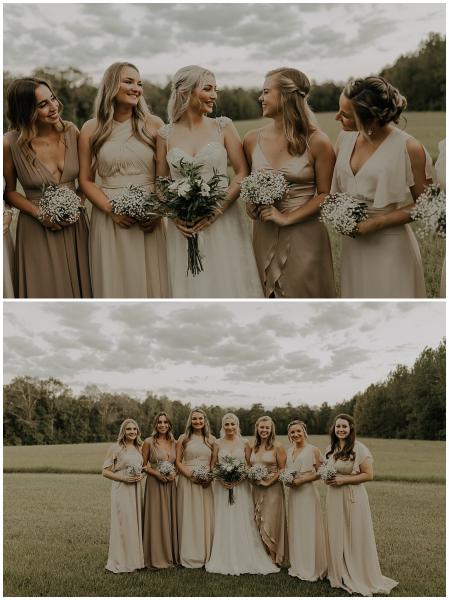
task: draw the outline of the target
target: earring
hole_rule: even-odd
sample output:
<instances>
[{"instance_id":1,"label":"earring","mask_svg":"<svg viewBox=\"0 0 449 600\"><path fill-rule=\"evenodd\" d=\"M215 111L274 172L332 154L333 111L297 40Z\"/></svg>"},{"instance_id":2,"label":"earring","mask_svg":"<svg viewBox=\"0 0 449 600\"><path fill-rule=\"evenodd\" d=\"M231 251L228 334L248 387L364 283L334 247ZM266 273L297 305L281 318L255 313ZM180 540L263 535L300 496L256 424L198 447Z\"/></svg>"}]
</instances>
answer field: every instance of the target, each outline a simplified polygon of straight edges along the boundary
<instances>
[{"instance_id":1,"label":"earring","mask_svg":"<svg viewBox=\"0 0 449 600\"><path fill-rule=\"evenodd\" d=\"M367 135L370 136L373 134L373 131L370 127L367 131Z\"/></svg>"}]
</instances>

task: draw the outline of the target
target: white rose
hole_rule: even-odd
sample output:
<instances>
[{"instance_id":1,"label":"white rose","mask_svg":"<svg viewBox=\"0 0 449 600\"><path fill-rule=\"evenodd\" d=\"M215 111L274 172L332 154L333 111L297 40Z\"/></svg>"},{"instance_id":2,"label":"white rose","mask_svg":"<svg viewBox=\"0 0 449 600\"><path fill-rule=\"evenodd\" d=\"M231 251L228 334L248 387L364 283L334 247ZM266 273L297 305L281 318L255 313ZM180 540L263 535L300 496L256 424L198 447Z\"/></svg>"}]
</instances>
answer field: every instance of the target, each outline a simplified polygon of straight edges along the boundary
<instances>
[{"instance_id":1,"label":"white rose","mask_svg":"<svg viewBox=\"0 0 449 600\"><path fill-rule=\"evenodd\" d=\"M200 194L202 196L208 197L210 192L210 186L206 183L203 182L201 185Z\"/></svg>"},{"instance_id":2,"label":"white rose","mask_svg":"<svg viewBox=\"0 0 449 600\"><path fill-rule=\"evenodd\" d=\"M177 194L182 197L187 197L188 194L191 190L191 185L186 181L183 182L183 183L178 186Z\"/></svg>"}]
</instances>

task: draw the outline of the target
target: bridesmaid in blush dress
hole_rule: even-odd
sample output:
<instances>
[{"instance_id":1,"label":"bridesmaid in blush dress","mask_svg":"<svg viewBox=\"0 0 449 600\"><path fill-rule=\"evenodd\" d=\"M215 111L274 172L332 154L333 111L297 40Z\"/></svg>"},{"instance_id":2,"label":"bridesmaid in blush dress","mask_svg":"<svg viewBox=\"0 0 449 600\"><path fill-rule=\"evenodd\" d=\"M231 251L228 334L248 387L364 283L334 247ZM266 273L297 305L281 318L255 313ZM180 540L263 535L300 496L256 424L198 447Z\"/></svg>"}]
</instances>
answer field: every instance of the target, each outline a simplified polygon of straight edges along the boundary
<instances>
[{"instance_id":1,"label":"bridesmaid in blush dress","mask_svg":"<svg viewBox=\"0 0 449 600\"><path fill-rule=\"evenodd\" d=\"M276 205L257 210L248 206L248 214L254 219L253 230L253 245L260 276L266 297L295 298L331 298L336 296L330 242L326 228L318 219L320 206L330 189L335 158L332 146L327 136L317 126L315 117L308 106L306 98L310 88L309 80L304 73L292 68L279 68L268 73L259 99L262 104L263 116L271 118L271 123L259 129L249 132L245 137L244 148L253 172L261 170L272 171L282 174L288 182L287 193Z\"/></svg>"},{"instance_id":2,"label":"bridesmaid in blush dress","mask_svg":"<svg viewBox=\"0 0 449 600\"><path fill-rule=\"evenodd\" d=\"M177 493L178 509L178 528L180 564L188 568L203 568L210 558L214 528L214 508L211 481L205 482L197 479L193 474L194 467L201 466L210 469L214 442L207 417L202 409L193 409L190 414L186 426L185 433L181 435L177 443L177 454L176 465L180 474Z\"/></svg>"},{"instance_id":3,"label":"bridesmaid in blush dress","mask_svg":"<svg viewBox=\"0 0 449 600\"><path fill-rule=\"evenodd\" d=\"M75 125L61 119L62 105L56 97L49 83L44 80L35 78L22 78L12 82L7 92L8 118L12 128L4 136L3 152L5 187L4 194L6 202L20 210L17 224L15 254L16 293L19 298L91 298L88 247L88 223L83 211L75 224L53 223L42 215L39 206L44 186L55 185L77 191L76 181L79 174L77 143L78 131ZM23 187L24 195L17 190L17 179Z\"/></svg>"},{"instance_id":4,"label":"bridesmaid in blush dress","mask_svg":"<svg viewBox=\"0 0 449 600\"><path fill-rule=\"evenodd\" d=\"M368 219L358 224L355 237L344 236L342 240L341 267L341 296L347 298L422 298L426 296L422 263L418 243L409 224L411 205L402 208L410 189L413 200L417 198L431 180L431 158L422 145L410 135L394 126L406 106L406 101L399 91L381 77L369 77L349 82L340 97L340 109L336 117L343 129L337 141L337 160L332 181L332 192L345 192L368 205Z\"/></svg>"},{"instance_id":5,"label":"bridesmaid in blush dress","mask_svg":"<svg viewBox=\"0 0 449 600\"><path fill-rule=\"evenodd\" d=\"M176 443L172 431L172 424L166 412L160 412L154 419L152 435L144 441L142 450L144 469L147 474L144 499L143 520L143 539L145 566L149 568L161 569L174 566L179 563L177 514L176 495L176 470L170 475L164 475L159 471L160 463L170 461L175 469L176 453Z\"/></svg>"},{"instance_id":6,"label":"bridesmaid in blush dress","mask_svg":"<svg viewBox=\"0 0 449 600\"><path fill-rule=\"evenodd\" d=\"M110 447L103 465L102 475L112 481L111 498L111 524L108 559L106 569L114 573L131 572L145 567L142 540L142 518L141 481L144 476L141 472L143 464L141 448L142 444L139 427L133 419L126 419L121 425L117 442Z\"/></svg>"},{"instance_id":7,"label":"bridesmaid in blush dress","mask_svg":"<svg viewBox=\"0 0 449 600\"><path fill-rule=\"evenodd\" d=\"M95 298L160 298L169 296L166 256L165 228L161 218L138 224L128 216L113 214L111 200L120 196L129 184L142 187L148 192L154 190L155 170L154 158L156 134L163 121L151 114L142 95L142 82L137 68L129 63L114 63L106 70L96 99L95 118L85 123L81 131L79 148L80 160L80 185L93 206L91 222L90 255L93 293ZM95 173L100 177L99 187L95 182Z\"/></svg>"},{"instance_id":8,"label":"bridesmaid in blush dress","mask_svg":"<svg viewBox=\"0 0 449 600\"><path fill-rule=\"evenodd\" d=\"M326 504L327 509L326 522L326 536L328 567L328 578L332 587L344 589L348 592L368 596L375 594L387 595L399 583L382 575L378 557L368 497L364 483L373 479L373 460L370 452L362 443L356 440L354 420L350 415L338 414L335 419L330 431L331 443L325 454L326 458L335 468L338 474L332 479L325 482L328 486Z\"/></svg>"},{"instance_id":9,"label":"bridesmaid in blush dress","mask_svg":"<svg viewBox=\"0 0 449 600\"><path fill-rule=\"evenodd\" d=\"M263 416L256 421L255 428L255 443L251 449L250 460L250 466L260 464L268 468L269 476L263 481L250 481L253 485L253 495L255 518L259 533L266 550L275 564L281 567L288 564L288 544L285 502L283 485L279 481L279 472L285 468L286 460L286 454L281 444L276 442L275 427L271 417Z\"/></svg>"},{"instance_id":10,"label":"bridesmaid in blush dress","mask_svg":"<svg viewBox=\"0 0 449 600\"><path fill-rule=\"evenodd\" d=\"M287 449L287 462L286 467L288 471L294 472L294 481L289 485L288 504L289 554L290 564L289 575L293 576L306 581L316 581L325 577L327 568L324 531L319 494L313 482L318 479L317 470L321 464L320 451L309 443L305 425L302 421L295 420L288 424L288 437L292 445Z\"/></svg>"}]
</instances>

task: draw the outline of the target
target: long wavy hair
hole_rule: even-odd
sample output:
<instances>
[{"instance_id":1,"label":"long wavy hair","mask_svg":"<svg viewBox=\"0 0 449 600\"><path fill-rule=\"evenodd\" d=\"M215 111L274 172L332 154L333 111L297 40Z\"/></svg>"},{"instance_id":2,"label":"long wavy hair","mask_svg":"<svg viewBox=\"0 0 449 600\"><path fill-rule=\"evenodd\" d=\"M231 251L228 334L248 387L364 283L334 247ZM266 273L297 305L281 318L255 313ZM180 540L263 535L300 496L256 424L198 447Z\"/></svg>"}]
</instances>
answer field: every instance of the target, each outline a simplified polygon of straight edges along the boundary
<instances>
[{"instance_id":1,"label":"long wavy hair","mask_svg":"<svg viewBox=\"0 0 449 600\"><path fill-rule=\"evenodd\" d=\"M400 93L398 89L381 76L370 76L370 77L354 79L349 81L343 90L343 94L350 100L354 108L355 118L358 129L366 133L373 121L377 121L381 127L391 122L398 123L401 115L407 106L406 98Z\"/></svg>"},{"instance_id":2,"label":"long wavy hair","mask_svg":"<svg viewBox=\"0 0 449 600\"><path fill-rule=\"evenodd\" d=\"M225 421L231 419L236 425L237 429L236 433L237 437L241 438L241 431L240 429L239 418L233 413L230 412L225 414L222 418L220 433L220 438L224 438L225 436L225 432L224 425Z\"/></svg>"},{"instance_id":3,"label":"long wavy hair","mask_svg":"<svg viewBox=\"0 0 449 600\"><path fill-rule=\"evenodd\" d=\"M326 458L334 454L334 460L352 460L355 458L354 447L356 437L355 424L353 417L345 413L341 413L336 416L329 432L331 440L330 449L326 454ZM346 420L350 426L350 432L348 436L345 440L343 449L339 450L339 440L335 432L335 426L338 419Z\"/></svg>"},{"instance_id":4,"label":"long wavy hair","mask_svg":"<svg viewBox=\"0 0 449 600\"><path fill-rule=\"evenodd\" d=\"M125 440L126 436L126 428L129 423L134 424L137 428L137 436L133 443L139 450L143 444L141 437L141 433L140 428L136 421L132 418L128 418L123 421L120 427L119 433L117 439L118 444L124 447L126 446Z\"/></svg>"},{"instance_id":5,"label":"long wavy hair","mask_svg":"<svg viewBox=\"0 0 449 600\"><path fill-rule=\"evenodd\" d=\"M170 123L176 123L188 108L191 97L192 91L203 84L204 80L209 76L215 77L213 73L209 70L200 66L194 65L189 65L178 70L173 77L171 88L171 93L167 107L168 118Z\"/></svg>"},{"instance_id":6,"label":"long wavy hair","mask_svg":"<svg viewBox=\"0 0 449 600\"><path fill-rule=\"evenodd\" d=\"M307 99L310 89L310 81L304 73L294 68L282 67L269 71L265 77L270 77L275 76L275 86L280 93L280 107L282 115L283 132L287 140L287 147L290 154L294 156L303 154L306 150L308 146L308 140L312 133L318 129L317 121L313 113L308 104Z\"/></svg>"},{"instance_id":7,"label":"long wavy hair","mask_svg":"<svg viewBox=\"0 0 449 600\"><path fill-rule=\"evenodd\" d=\"M205 444L211 449L213 448L213 444L210 439L211 433L209 421L205 411L200 408L193 408L190 413L187 421L183 439L182 443L183 449L190 440L193 434L192 417L194 413L201 413L204 417L204 426L202 432L202 436Z\"/></svg>"},{"instance_id":8,"label":"long wavy hair","mask_svg":"<svg viewBox=\"0 0 449 600\"><path fill-rule=\"evenodd\" d=\"M31 142L37 135L37 128L36 124L38 111L38 104L35 93L36 88L42 85L46 86L49 90L56 98L59 104L58 111L60 117L58 122L54 126L58 132L63 132L66 128L66 123L62 120L61 115L64 106L56 95L49 82L43 79L30 77L16 79L11 82L7 90L7 118L10 124L10 129L19 132L18 144L32 152Z\"/></svg>"},{"instance_id":9,"label":"long wavy hair","mask_svg":"<svg viewBox=\"0 0 449 600\"><path fill-rule=\"evenodd\" d=\"M163 416L165 417L169 425L169 428L167 434L167 439L172 442L176 439L173 434L173 428L171 419L167 413L161 410L155 417L153 421L152 427L152 431L150 436L153 440L153 443L157 443L158 439L160 435L157 429L158 422L160 417Z\"/></svg>"},{"instance_id":10,"label":"long wavy hair","mask_svg":"<svg viewBox=\"0 0 449 600\"><path fill-rule=\"evenodd\" d=\"M266 449L269 450L273 449L276 438L275 425L271 417L265 415L258 418L255 424L255 428L254 435L255 439L254 452L257 453L261 445L262 440L258 431L258 424L264 421L267 421L271 423L271 431L267 440L265 444Z\"/></svg>"},{"instance_id":11,"label":"long wavy hair","mask_svg":"<svg viewBox=\"0 0 449 600\"><path fill-rule=\"evenodd\" d=\"M95 101L94 110L94 114L96 121L96 127L92 135L91 141L92 169L97 167L99 153L101 148L112 133L114 114L115 97L116 97L120 88L121 80L121 73L124 67L128 67L132 68L139 72L136 66L127 62L116 62L109 66L104 73ZM146 120L151 114L150 110L142 94L136 106L132 106L132 115L131 120L133 133L135 137L143 143L148 145L155 151L155 136L146 126Z\"/></svg>"},{"instance_id":12,"label":"long wavy hair","mask_svg":"<svg viewBox=\"0 0 449 600\"><path fill-rule=\"evenodd\" d=\"M308 440L308 436L306 424L303 421L296 419L292 421L287 425L287 435L290 442L292 443L292 441L290 435L290 429L295 425L300 425L303 431L305 439Z\"/></svg>"}]
</instances>

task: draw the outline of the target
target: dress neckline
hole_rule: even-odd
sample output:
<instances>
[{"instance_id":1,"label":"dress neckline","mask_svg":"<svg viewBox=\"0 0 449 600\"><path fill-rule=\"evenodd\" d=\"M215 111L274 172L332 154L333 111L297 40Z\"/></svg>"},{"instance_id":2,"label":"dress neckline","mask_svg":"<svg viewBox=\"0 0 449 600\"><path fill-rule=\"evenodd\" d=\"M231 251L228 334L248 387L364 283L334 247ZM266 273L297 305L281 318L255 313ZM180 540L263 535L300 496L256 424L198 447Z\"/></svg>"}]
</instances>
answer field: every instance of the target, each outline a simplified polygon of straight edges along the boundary
<instances>
[{"instance_id":1,"label":"dress neckline","mask_svg":"<svg viewBox=\"0 0 449 600\"><path fill-rule=\"evenodd\" d=\"M211 145L217 145L225 151L227 151L226 150L223 144L222 144L218 141L209 141L198 150L195 154L191 154L185 150L179 147L173 147L168 150L167 153L168 154L173 151L177 150L181 152L185 155L194 160L208 147Z\"/></svg>"},{"instance_id":2,"label":"dress neckline","mask_svg":"<svg viewBox=\"0 0 449 600\"><path fill-rule=\"evenodd\" d=\"M374 151L365 161L357 171L355 174L351 166L351 160L355 149L356 143L360 136L360 132L357 132L357 135L354 136L354 141L351 148L349 155L348 160L349 169L353 177L357 177L357 176L369 161L376 155L379 150L383 145L392 135L396 128L393 128L390 132L382 141L377 147Z\"/></svg>"},{"instance_id":3,"label":"dress neckline","mask_svg":"<svg viewBox=\"0 0 449 600\"><path fill-rule=\"evenodd\" d=\"M56 179L49 169L45 164L38 156L34 149L31 146L31 150L36 160L40 165L48 174L53 181L57 186L61 185L65 171L67 160L68 143L67 136L67 127L63 132L64 148L65 146L64 153L63 166L60 177L58 181Z\"/></svg>"},{"instance_id":4,"label":"dress neckline","mask_svg":"<svg viewBox=\"0 0 449 600\"><path fill-rule=\"evenodd\" d=\"M275 167L272 163L268 158L262 148L259 140L257 140L256 147L258 147L261 154L266 162L274 171L278 171L282 170L283 166L283 165L288 164L294 160L301 157L299 155L297 156L292 156L286 161L281 166Z\"/></svg>"}]
</instances>

